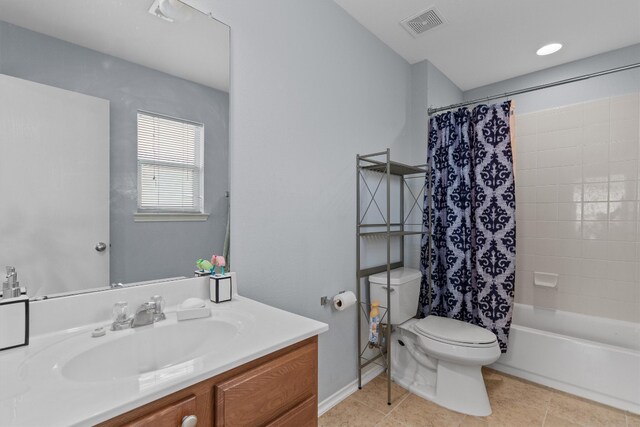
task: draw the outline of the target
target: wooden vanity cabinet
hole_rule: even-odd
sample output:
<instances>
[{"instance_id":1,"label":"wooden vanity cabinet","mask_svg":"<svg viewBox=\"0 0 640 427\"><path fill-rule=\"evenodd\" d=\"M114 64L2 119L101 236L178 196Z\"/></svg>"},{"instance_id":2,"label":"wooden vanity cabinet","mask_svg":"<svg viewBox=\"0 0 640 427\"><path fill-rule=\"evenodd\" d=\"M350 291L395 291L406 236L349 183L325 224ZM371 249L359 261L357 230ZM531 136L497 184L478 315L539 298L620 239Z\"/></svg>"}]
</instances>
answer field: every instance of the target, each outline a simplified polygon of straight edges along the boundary
<instances>
[{"instance_id":1,"label":"wooden vanity cabinet","mask_svg":"<svg viewBox=\"0 0 640 427\"><path fill-rule=\"evenodd\" d=\"M287 427L307 427L317 426L317 337L313 337L253 361L133 410L100 424L100 426L159 427L179 427L186 416L195 415L198 419L197 426L236 427L268 426Z\"/></svg>"}]
</instances>

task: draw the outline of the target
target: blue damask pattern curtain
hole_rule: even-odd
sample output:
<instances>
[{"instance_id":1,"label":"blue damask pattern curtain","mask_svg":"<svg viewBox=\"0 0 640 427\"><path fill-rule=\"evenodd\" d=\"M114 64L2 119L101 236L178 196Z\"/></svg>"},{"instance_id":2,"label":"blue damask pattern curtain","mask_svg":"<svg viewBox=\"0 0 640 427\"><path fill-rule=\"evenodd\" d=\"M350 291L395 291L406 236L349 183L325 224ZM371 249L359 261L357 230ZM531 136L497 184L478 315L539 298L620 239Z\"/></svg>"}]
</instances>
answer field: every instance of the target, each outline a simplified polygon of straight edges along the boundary
<instances>
[{"instance_id":1,"label":"blue damask pattern curtain","mask_svg":"<svg viewBox=\"0 0 640 427\"><path fill-rule=\"evenodd\" d=\"M466 107L430 118L427 164L431 167L427 180L430 190L425 198L423 223L425 227L421 250L422 286L420 301L420 314L448 317L472 323L490 330L497 335L502 352L506 352L513 305L516 245L515 238L515 191L510 130L510 102L492 105L478 105L470 111ZM432 241L429 254L429 233ZM429 295L429 278L432 284Z\"/></svg>"}]
</instances>

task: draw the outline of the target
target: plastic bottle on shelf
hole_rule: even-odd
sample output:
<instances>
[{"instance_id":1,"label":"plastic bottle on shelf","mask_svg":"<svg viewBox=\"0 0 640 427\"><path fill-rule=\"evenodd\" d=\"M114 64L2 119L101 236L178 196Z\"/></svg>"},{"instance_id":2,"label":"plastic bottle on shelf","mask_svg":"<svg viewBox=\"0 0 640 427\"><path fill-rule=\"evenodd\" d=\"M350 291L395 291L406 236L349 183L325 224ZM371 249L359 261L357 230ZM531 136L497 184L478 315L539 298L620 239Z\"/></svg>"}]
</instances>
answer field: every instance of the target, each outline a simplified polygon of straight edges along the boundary
<instances>
[{"instance_id":1,"label":"plastic bottle on shelf","mask_svg":"<svg viewBox=\"0 0 640 427\"><path fill-rule=\"evenodd\" d=\"M380 324L379 305L379 301L373 300L371 306L369 326L369 344L373 346L379 346L379 328Z\"/></svg>"}]
</instances>

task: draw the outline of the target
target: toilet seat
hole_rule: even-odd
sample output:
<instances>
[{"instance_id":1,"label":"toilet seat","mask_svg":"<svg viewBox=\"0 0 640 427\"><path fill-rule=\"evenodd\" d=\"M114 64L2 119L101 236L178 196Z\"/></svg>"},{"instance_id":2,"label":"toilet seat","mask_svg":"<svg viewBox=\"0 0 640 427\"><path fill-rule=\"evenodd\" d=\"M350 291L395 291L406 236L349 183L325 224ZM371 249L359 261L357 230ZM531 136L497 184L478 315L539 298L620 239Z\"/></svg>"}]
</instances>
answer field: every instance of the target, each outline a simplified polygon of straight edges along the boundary
<instances>
[{"instance_id":1,"label":"toilet seat","mask_svg":"<svg viewBox=\"0 0 640 427\"><path fill-rule=\"evenodd\" d=\"M496 345L497 339L495 335L490 331L475 325L458 320L431 315L415 323L414 330L417 334L430 339L447 344L466 347L483 348L492 347Z\"/></svg>"}]
</instances>

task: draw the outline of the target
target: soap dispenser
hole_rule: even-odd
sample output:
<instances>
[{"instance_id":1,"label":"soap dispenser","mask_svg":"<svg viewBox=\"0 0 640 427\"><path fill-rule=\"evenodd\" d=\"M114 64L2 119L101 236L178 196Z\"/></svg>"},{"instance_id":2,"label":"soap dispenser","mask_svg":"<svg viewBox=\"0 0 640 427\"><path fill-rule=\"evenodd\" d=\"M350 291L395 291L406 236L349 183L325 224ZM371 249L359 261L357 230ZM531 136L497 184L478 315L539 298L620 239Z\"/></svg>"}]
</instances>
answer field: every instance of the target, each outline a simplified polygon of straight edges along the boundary
<instances>
[{"instance_id":1,"label":"soap dispenser","mask_svg":"<svg viewBox=\"0 0 640 427\"><path fill-rule=\"evenodd\" d=\"M2 286L2 296L0 299L0 351L10 349L16 347L28 345L29 337L29 300L26 294L26 289L20 287L17 277L17 273L14 267L8 266L6 276Z\"/></svg>"}]
</instances>

